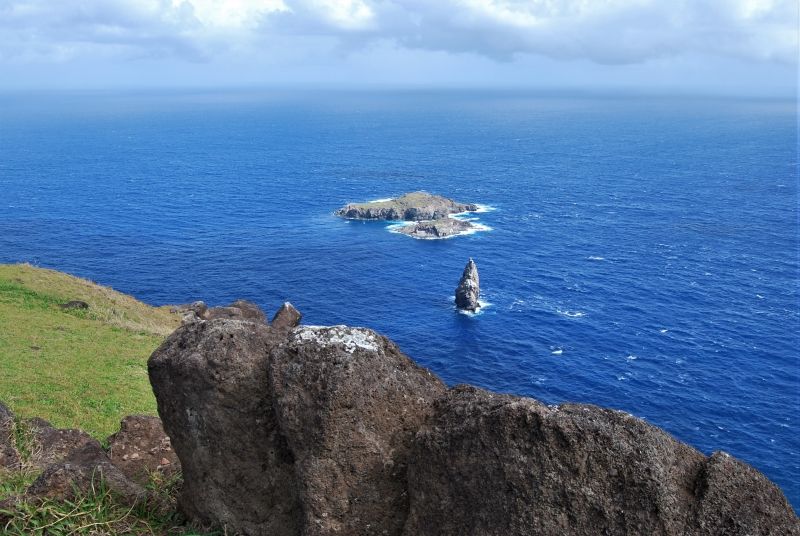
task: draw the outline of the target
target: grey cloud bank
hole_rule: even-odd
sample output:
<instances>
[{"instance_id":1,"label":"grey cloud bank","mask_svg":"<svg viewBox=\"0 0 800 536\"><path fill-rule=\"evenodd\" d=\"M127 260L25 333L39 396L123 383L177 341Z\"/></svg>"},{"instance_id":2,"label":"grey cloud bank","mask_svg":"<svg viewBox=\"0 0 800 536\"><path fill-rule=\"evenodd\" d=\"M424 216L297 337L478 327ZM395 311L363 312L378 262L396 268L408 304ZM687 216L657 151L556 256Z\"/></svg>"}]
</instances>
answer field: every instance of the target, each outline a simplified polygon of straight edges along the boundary
<instances>
[{"instance_id":1,"label":"grey cloud bank","mask_svg":"<svg viewBox=\"0 0 800 536\"><path fill-rule=\"evenodd\" d=\"M745 93L795 93L797 80L797 3L790 0L678 0L671 2L652 0L564 0L559 2L539 0L99 0L53 2L46 0L0 0L0 71L0 88L147 85L228 85L360 85L569 86L615 85L652 87L659 85L701 89L738 87Z\"/></svg>"}]
</instances>

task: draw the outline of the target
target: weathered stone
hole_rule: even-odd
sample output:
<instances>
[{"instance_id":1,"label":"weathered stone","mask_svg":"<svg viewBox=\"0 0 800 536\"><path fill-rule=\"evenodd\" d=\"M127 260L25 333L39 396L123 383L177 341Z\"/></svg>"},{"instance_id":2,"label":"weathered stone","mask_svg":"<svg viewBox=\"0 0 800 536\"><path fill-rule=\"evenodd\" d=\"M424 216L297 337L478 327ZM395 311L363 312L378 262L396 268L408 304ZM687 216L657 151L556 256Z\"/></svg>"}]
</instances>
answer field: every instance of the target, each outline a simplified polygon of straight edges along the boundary
<instances>
[{"instance_id":1,"label":"weathered stone","mask_svg":"<svg viewBox=\"0 0 800 536\"><path fill-rule=\"evenodd\" d=\"M84 431L76 429L57 429L51 426L49 422L39 418L25 420L25 426L33 438L33 447L29 461L34 467L44 468L52 464L64 461L72 455L72 453L89 445L100 448L100 443Z\"/></svg>"},{"instance_id":2,"label":"weathered stone","mask_svg":"<svg viewBox=\"0 0 800 536\"><path fill-rule=\"evenodd\" d=\"M181 315L181 323L184 324L197 322L205 319L208 309L207 305L202 301L195 301L190 304L186 304L174 306L170 310L171 313L176 313Z\"/></svg>"},{"instance_id":3,"label":"weathered stone","mask_svg":"<svg viewBox=\"0 0 800 536\"><path fill-rule=\"evenodd\" d=\"M242 313L242 319L263 323L267 324L267 318L265 314L258 305L246 300L239 299L230 304L230 307L238 308Z\"/></svg>"},{"instance_id":4,"label":"weathered stone","mask_svg":"<svg viewBox=\"0 0 800 536\"><path fill-rule=\"evenodd\" d=\"M800 535L800 523L780 489L755 469L723 452L717 452L708 458L701 473L695 492L699 503L693 534L704 535L715 535L719 534L732 535L764 536L769 535Z\"/></svg>"},{"instance_id":5,"label":"weathered stone","mask_svg":"<svg viewBox=\"0 0 800 536\"><path fill-rule=\"evenodd\" d=\"M160 472L166 474L172 474L180 470L180 464L177 456L171 446L170 439L165 433L160 419L152 416L138 415L132 415L124 418L121 422L120 431L110 436L107 441L109 448L108 454L111 461L117 467L130 479L143 485L147 483L151 472Z\"/></svg>"},{"instance_id":6,"label":"weathered stone","mask_svg":"<svg viewBox=\"0 0 800 536\"><path fill-rule=\"evenodd\" d=\"M270 382L280 427L296 460L296 471L304 519L303 535L335 535L400 534L407 511L406 470L411 442L416 431L432 411L432 401L445 392L445 386L434 374L418 366L401 352L394 343L370 330L343 326L323 327L305 326L292 330L285 344L273 350L270 366Z\"/></svg>"},{"instance_id":7,"label":"weathered stone","mask_svg":"<svg viewBox=\"0 0 800 536\"><path fill-rule=\"evenodd\" d=\"M271 320L270 325L277 330L287 332L300 324L303 315L293 307L291 303L285 302L276 313Z\"/></svg>"},{"instance_id":8,"label":"weathered stone","mask_svg":"<svg viewBox=\"0 0 800 536\"><path fill-rule=\"evenodd\" d=\"M397 220L415 221L443 219L453 214L478 210L478 205L472 204L460 203L444 197L423 192L412 192L392 199L362 203L351 203L335 211L336 215L350 219Z\"/></svg>"},{"instance_id":9,"label":"weathered stone","mask_svg":"<svg viewBox=\"0 0 800 536\"><path fill-rule=\"evenodd\" d=\"M116 467L111 462L98 443L88 443L73 451L65 460L47 466L42 473L25 492L27 497L71 500L76 494L86 494L94 490L107 489L125 504L132 505L147 498L147 493L143 487L131 481Z\"/></svg>"},{"instance_id":10,"label":"weathered stone","mask_svg":"<svg viewBox=\"0 0 800 536\"><path fill-rule=\"evenodd\" d=\"M199 300L194 302L190 305L190 309L197 315L202 318L204 317L208 309L208 308L205 302Z\"/></svg>"},{"instance_id":11,"label":"weathered stone","mask_svg":"<svg viewBox=\"0 0 800 536\"><path fill-rule=\"evenodd\" d=\"M200 318L204 317L208 309L206 303L200 300L187 304L173 306L170 310L171 313L184 314L191 312L196 314Z\"/></svg>"},{"instance_id":12,"label":"weathered stone","mask_svg":"<svg viewBox=\"0 0 800 536\"><path fill-rule=\"evenodd\" d=\"M190 519L205 525L226 526L231 533L278 536L299 534L301 517L293 456L278 428L268 381L269 351L285 338L285 334L265 325L239 320L211 320L179 327L152 355L148 364L150 379L157 399L159 413L181 463L184 482L179 500L179 508Z\"/></svg>"},{"instance_id":13,"label":"weathered stone","mask_svg":"<svg viewBox=\"0 0 800 536\"><path fill-rule=\"evenodd\" d=\"M17 468L20 462L20 458L15 445L15 436L14 432L15 428L14 419L14 415L4 404L0 403L0 468L4 468L13 469Z\"/></svg>"},{"instance_id":14,"label":"weathered stone","mask_svg":"<svg viewBox=\"0 0 800 536\"><path fill-rule=\"evenodd\" d=\"M204 320L193 311L186 311L181 314L181 323L182 325L194 323L199 322Z\"/></svg>"},{"instance_id":15,"label":"weathered stone","mask_svg":"<svg viewBox=\"0 0 800 536\"><path fill-rule=\"evenodd\" d=\"M679 442L661 430L627 414L587 405L545 406L535 400L493 393L462 385L437 402L435 418L417 434L409 468L408 485L411 505L404 535L558 535L637 534L660 535L707 534L762 534L758 528L770 528L772 534L796 534L797 520L778 489L759 473L731 468L723 487L716 480L718 462ZM705 502L713 514L703 515ZM695 518L699 510L701 523ZM705 485L709 491L698 491Z\"/></svg>"},{"instance_id":16,"label":"weathered stone","mask_svg":"<svg viewBox=\"0 0 800 536\"><path fill-rule=\"evenodd\" d=\"M246 320L259 323L267 323L266 317L262 310L254 303L244 300L237 300L227 306L221 307L214 307L207 310L204 315L198 315L203 319L211 320L216 319L233 319Z\"/></svg>"},{"instance_id":17,"label":"weathered stone","mask_svg":"<svg viewBox=\"0 0 800 536\"><path fill-rule=\"evenodd\" d=\"M250 536L398 535L542 535L646 534L661 535L716 534L798 534L798 521L779 489L755 470L720 453L709 458L658 429L627 414L591 406L568 404L551 408L531 399L496 394L466 386L447 391L438 379L406 358L392 342L365 328L304 326L287 331L244 320L213 320L180 327L150 358L149 369L161 416L183 466L185 482L179 502L182 512L196 523Z\"/></svg>"},{"instance_id":18,"label":"weathered stone","mask_svg":"<svg viewBox=\"0 0 800 536\"><path fill-rule=\"evenodd\" d=\"M447 238L472 231L479 227L469 222L451 218L444 218L437 220L430 220L424 221L398 228L397 232L419 239L438 239Z\"/></svg>"},{"instance_id":19,"label":"weathered stone","mask_svg":"<svg viewBox=\"0 0 800 536\"><path fill-rule=\"evenodd\" d=\"M480 296L480 287L478 271L475 262L470 258L463 272L459 283L455 292L455 302L457 307L462 310L473 311L477 310L480 306L479 298Z\"/></svg>"}]
</instances>

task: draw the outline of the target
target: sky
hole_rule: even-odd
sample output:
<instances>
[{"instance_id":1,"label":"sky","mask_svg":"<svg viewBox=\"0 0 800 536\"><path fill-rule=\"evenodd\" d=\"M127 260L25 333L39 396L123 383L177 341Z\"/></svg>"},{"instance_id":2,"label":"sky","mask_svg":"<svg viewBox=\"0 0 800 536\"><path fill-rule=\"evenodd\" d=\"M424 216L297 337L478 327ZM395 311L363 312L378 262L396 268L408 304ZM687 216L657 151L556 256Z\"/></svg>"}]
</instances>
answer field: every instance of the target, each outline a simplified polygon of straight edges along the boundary
<instances>
[{"instance_id":1,"label":"sky","mask_svg":"<svg viewBox=\"0 0 800 536\"><path fill-rule=\"evenodd\" d=\"M796 97L798 81L798 0L0 0L0 90L40 90L132 88L470 88L601 89Z\"/></svg>"}]
</instances>

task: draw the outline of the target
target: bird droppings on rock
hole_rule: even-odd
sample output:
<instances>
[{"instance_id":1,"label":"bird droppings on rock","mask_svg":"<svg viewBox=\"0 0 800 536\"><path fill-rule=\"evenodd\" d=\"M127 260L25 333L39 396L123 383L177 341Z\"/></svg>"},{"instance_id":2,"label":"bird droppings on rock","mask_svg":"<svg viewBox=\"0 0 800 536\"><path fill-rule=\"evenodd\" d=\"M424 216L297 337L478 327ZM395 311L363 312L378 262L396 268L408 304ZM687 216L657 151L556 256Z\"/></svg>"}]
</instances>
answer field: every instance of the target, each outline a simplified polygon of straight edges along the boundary
<instances>
[{"instance_id":1,"label":"bird droppings on rock","mask_svg":"<svg viewBox=\"0 0 800 536\"><path fill-rule=\"evenodd\" d=\"M348 353L352 353L358 348L369 351L378 351L379 341L371 330L364 328L354 328L342 325L328 327L322 326L303 326L292 331L289 340L290 344L298 342L302 343L313 342L323 347L342 346Z\"/></svg>"}]
</instances>

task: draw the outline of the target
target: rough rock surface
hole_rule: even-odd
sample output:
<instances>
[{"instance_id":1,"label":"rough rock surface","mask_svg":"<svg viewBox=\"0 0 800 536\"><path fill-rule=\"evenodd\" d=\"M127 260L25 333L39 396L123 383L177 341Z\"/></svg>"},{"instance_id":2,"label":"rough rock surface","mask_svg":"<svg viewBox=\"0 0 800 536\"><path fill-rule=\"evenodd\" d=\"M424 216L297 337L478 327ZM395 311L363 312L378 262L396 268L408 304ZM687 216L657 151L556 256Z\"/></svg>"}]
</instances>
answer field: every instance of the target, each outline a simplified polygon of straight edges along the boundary
<instances>
[{"instance_id":1,"label":"rough rock surface","mask_svg":"<svg viewBox=\"0 0 800 536\"><path fill-rule=\"evenodd\" d=\"M444 218L437 220L431 220L419 222L412 225L407 225L398 229L397 232L408 235L414 238L423 239L440 239L458 235L472 230L478 227L469 222L451 218Z\"/></svg>"},{"instance_id":2,"label":"rough rock surface","mask_svg":"<svg viewBox=\"0 0 800 536\"><path fill-rule=\"evenodd\" d=\"M299 534L300 510L294 470L294 458L278 428L268 381L269 351L286 338L285 334L265 325L246 321L221 319L184 325L174 332L152 355L147 366L164 427L181 462L184 482L178 506L189 518L206 525L227 526L234 533L277 536Z\"/></svg>"},{"instance_id":3,"label":"rough rock surface","mask_svg":"<svg viewBox=\"0 0 800 536\"><path fill-rule=\"evenodd\" d=\"M415 432L431 413L433 400L445 392L445 385L429 371L418 366L401 352L394 343L370 330L343 326L325 327L306 326L292 330L286 343L272 351L270 380L280 427L295 458L300 497L303 507L305 535L334 535L401 534L408 506L406 488L406 470L411 443Z\"/></svg>"},{"instance_id":4,"label":"rough rock surface","mask_svg":"<svg viewBox=\"0 0 800 536\"><path fill-rule=\"evenodd\" d=\"M699 502L694 528L695 534L756 535L800 535L800 523L780 489L755 469L723 452L716 452L707 459L695 491Z\"/></svg>"},{"instance_id":5,"label":"rough rock surface","mask_svg":"<svg viewBox=\"0 0 800 536\"><path fill-rule=\"evenodd\" d=\"M4 404L0 403L0 468L3 467L12 469L17 467L20 461L19 455L15 447L14 428L14 418L13 414Z\"/></svg>"},{"instance_id":6,"label":"rough rock surface","mask_svg":"<svg viewBox=\"0 0 800 536\"><path fill-rule=\"evenodd\" d=\"M299 325L303 315L289 302L285 302L275 314L271 320L270 325L277 330L286 332Z\"/></svg>"},{"instance_id":7,"label":"rough rock surface","mask_svg":"<svg viewBox=\"0 0 800 536\"><path fill-rule=\"evenodd\" d=\"M254 303L244 300L236 300L227 306L221 307L215 307L208 309L201 319L210 320L224 318L246 320L259 323L267 323L266 317L262 310Z\"/></svg>"},{"instance_id":8,"label":"rough rock surface","mask_svg":"<svg viewBox=\"0 0 800 536\"><path fill-rule=\"evenodd\" d=\"M205 319L208 309L206 303L202 301L196 301L190 304L179 305L172 308L170 312L182 314L182 324L196 322Z\"/></svg>"},{"instance_id":9,"label":"rough rock surface","mask_svg":"<svg viewBox=\"0 0 800 536\"><path fill-rule=\"evenodd\" d=\"M120 425L120 431L110 436L107 441L109 447L108 454L111 461L118 468L130 479L142 485L146 484L150 473L158 471L168 475L180 470L180 463L171 445L170 439L165 433L160 419L152 416L138 415L124 417Z\"/></svg>"},{"instance_id":10,"label":"rough rock surface","mask_svg":"<svg viewBox=\"0 0 800 536\"><path fill-rule=\"evenodd\" d=\"M480 290L479 278L477 266L471 257L465 267L458 285L455 292L455 302L457 307L462 310L473 311L477 310L480 306L479 300Z\"/></svg>"},{"instance_id":11,"label":"rough rock surface","mask_svg":"<svg viewBox=\"0 0 800 536\"><path fill-rule=\"evenodd\" d=\"M33 437L33 448L29 462L35 467L44 468L52 464L63 462L75 452L89 445L102 450L99 442L82 430L74 429L56 429L48 422L40 418L36 418L25 421L26 426Z\"/></svg>"},{"instance_id":12,"label":"rough rock surface","mask_svg":"<svg viewBox=\"0 0 800 536\"><path fill-rule=\"evenodd\" d=\"M435 419L417 434L409 468L408 482L411 505L404 535L559 535L636 534L659 535L707 534L745 535L766 534L798 534L798 521L779 489L758 472L719 454L709 459L655 427L624 413L586 405L546 406L534 400L493 393L462 385L437 402Z\"/></svg>"},{"instance_id":13,"label":"rough rock surface","mask_svg":"<svg viewBox=\"0 0 800 536\"><path fill-rule=\"evenodd\" d=\"M179 507L193 521L250 536L400 535L408 536L561 534L746 535L800 535L797 518L779 489L758 472L722 453L707 457L657 428L627 414L592 406L569 404L551 408L531 399L495 394L465 385L448 391L436 377L404 356L392 342L365 328L300 326L289 331L243 320L218 319L181 326L150 358L149 372L165 428L183 465L184 483Z\"/></svg>"},{"instance_id":14,"label":"rough rock surface","mask_svg":"<svg viewBox=\"0 0 800 536\"><path fill-rule=\"evenodd\" d=\"M433 220L445 218L452 214L478 211L478 206L474 204L462 203L444 197L423 192L412 192L393 199L360 203L351 203L335 211L335 215L350 219L393 220L419 221L424 220Z\"/></svg>"},{"instance_id":15,"label":"rough rock surface","mask_svg":"<svg viewBox=\"0 0 800 536\"><path fill-rule=\"evenodd\" d=\"M43 472L31 485L26 492L28 497L67 499L73 498L76 491L80 493L88 493L94 486L95 490L102 484L127 504L131 505L148 497L145 489L127 478L117 467L113 465L97 442L86 444L75 450L63 461L48 465Z\"/></svg>"}]
</instances>

